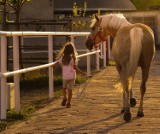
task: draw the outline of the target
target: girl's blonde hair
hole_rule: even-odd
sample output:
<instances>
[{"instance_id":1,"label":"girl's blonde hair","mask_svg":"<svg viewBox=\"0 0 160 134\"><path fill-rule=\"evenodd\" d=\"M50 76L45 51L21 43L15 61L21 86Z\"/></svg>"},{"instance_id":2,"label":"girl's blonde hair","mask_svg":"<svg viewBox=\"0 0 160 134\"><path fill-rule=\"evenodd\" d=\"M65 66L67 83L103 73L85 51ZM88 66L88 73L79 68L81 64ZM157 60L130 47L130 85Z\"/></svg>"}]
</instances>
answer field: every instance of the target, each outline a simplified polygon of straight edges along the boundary
<instances>
[{"instance_id":1,"label":"girl's blonde hair","mask_svg":"<svg viewBox=\"0 0 160 134\"><path fill-rule=\"evenodd\" d=\"M70 62L72 57L75 61L76 59L76 55L77 53L73 43L71 42L67 42L64 46L60 51L56 59L58 59L62 57L62 64L64 65L68 65Z\"/></svg>"}]
</instances>

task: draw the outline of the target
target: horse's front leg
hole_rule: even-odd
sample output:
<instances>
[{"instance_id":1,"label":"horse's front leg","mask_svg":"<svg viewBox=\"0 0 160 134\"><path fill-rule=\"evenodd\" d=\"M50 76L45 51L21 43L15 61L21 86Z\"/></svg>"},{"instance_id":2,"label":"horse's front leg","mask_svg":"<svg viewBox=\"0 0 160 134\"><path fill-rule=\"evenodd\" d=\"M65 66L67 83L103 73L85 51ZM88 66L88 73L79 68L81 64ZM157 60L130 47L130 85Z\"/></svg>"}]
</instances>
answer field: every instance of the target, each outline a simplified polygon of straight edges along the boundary
<instances>
[{"instance_id":1,"label":"horse's front leg","mask_svg":"<svg viewBox=\"0 0 160 134\"><path fill-rule=\"evenodd\" d=\"M125 91L124 94L125 104L125 108L124 117L123 115L124 120L128 122L131 118L130 106L129 95L129 91Z\"/></svg>"}]
</instances>

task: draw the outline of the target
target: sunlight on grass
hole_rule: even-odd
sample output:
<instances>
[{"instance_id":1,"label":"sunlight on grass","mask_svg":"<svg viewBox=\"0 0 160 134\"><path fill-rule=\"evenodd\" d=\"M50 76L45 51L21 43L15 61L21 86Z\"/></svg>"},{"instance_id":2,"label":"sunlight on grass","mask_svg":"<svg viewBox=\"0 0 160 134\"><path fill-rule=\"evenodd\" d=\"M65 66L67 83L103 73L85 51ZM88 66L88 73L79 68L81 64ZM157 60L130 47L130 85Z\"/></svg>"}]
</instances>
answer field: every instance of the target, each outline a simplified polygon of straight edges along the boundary
<instances>
[{"instance_id":1,"label":"sunlight on grass","mask_svg":"<svg viewBox=\"0 0 160 134\"><path fill-rule=\"evenodd\" d=\"M111 66L115 66L115 62L113 61L109 61L109 65Z\"/></svg>"}]
</instances>

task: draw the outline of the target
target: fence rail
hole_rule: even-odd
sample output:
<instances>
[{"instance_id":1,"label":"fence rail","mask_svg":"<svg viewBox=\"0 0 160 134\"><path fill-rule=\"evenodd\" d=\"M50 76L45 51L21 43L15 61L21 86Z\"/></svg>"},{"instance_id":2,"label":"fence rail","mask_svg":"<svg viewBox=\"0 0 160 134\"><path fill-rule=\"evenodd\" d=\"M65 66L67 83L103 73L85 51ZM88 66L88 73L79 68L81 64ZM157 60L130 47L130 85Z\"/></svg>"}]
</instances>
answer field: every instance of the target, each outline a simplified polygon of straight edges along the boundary
<instances>
[{"instance_id":1,"label":"fence rail","mask_svg":"<svg viewBox=\"0 0 160 134\"><path fill-rule=\"evenodd\" d=\"M52 62L54 63L50 63L46 64L33 67L27 68L22 69L10 72L3 73L3 75L1 72L0 77L2 78L12 76L18 74L26 73L32 71L45 68L49 67L55 64L57 62ZM77 56L77 58L81 58L87 56L88 55L97 54L95 53L100 53L100 50L98 50L93 52L82 54Z\"/></svg>"},{"instance_id":2,"label":"fence rail","mask_svg":"<svg viewBox=\"0 0 160 134\"><path fill-rule=\"evenodd\" d=\"M15 32L17 31L12 32L6 31L8 32L0 31L0 35L3 36L51 36L49 35L56 36L88 36L89 34L89 32L39 32L25 31L23 32L19 31Z\"/></svg>"},{"instance_id":3,"label":"fence rail","mask_svg":"<svg viewBox=\"0 0 160 134\"><path fill-rule=\"evenodd\" d=\"M6 32L2 31L0 32L1 38L1 75L0 73L1 81L1 98L0 102L1 106L0 111L0 119L6 119L6 94L7 82L6 78L10 76L14 76L15 94L15 111L18 112L20 111L20 81L19 74L24 73L35 70L45 68L49 68L49 98L53 98L54 96L54 85L53 81L54 77L53 72L53 67L50 67L56 62L53 62L53 36L71 36L72 42L74 42L74 36L88 36L89 33L87 32ZM41 65L27 68L21 69L19 69L19 36L47 36L48 38L48 64ZM90 52L87 49L87 53L83 54L77 56L77 58L87 57L87 75L90 75L91 70L90 69L90 55L96 54L96 69L99 70L99 57L102 57L103 55L104 64L102 65L106 66L106 45L104 42L100 50L98 48L96 51ZM7 72L7 36L11 36L13 39L13 71L9 72ZM101 56L98 54L101 53ZM103 51L102 49L103 47Z\"/></svg>"}]
</instances>

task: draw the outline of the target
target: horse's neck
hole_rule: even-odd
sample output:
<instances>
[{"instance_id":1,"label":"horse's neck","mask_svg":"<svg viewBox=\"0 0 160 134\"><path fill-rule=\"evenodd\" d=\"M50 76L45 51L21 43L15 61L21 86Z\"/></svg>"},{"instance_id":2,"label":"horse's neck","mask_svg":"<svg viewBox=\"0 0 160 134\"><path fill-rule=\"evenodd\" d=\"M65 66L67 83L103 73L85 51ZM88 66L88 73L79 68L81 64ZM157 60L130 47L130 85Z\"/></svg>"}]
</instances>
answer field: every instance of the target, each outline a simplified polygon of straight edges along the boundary
<instances>
[{"instance_id":1,"label":"horse's neck","mask_svg":"<svg viewBox=\"0 0 160 134\"><path fill-rule=\"evenodd\" d=\"M110 31L110 35L113 37L115 37L119 29L121 29L123 27L131 25L129 22L127 23L126 23L120 26L114 28L112 27L108 27L109 33Z\"/></svg>"},{"instance_id":2,"label":"horse's neck","mask_svg":"<svg viewBox=\"0 0 160 134\"><path fill-rule=\"evenodd\" d=\"M114 35L115 37L117 32L119 32L117 31L123 27L130 25L132 24L125 20L124 21L120 21L115 23L111 22L107 25L106 24L105 30L106 28L106 33L108 31L110 35L114 37Z\"/></svg>"}]
</instances>

